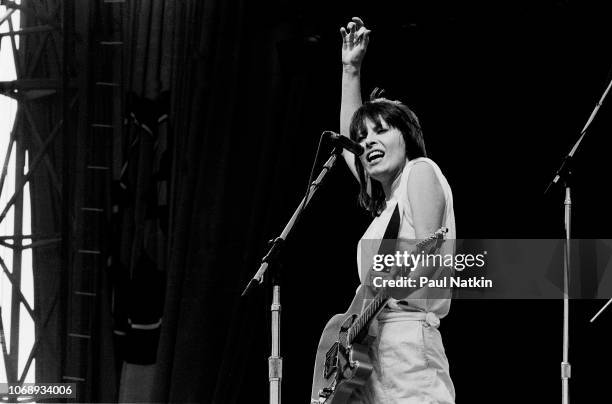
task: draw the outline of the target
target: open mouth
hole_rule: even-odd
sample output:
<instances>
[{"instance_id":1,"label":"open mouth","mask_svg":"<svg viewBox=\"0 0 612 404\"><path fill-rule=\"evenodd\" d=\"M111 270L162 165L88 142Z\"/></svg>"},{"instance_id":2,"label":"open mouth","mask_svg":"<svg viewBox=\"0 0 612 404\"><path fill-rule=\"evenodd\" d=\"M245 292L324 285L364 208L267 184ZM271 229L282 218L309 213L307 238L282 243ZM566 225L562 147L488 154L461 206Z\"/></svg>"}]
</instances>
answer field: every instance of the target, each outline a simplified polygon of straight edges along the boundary
<instances>
[{"instance_id":1,"label":"open mouth","mask_svg":"<svg viewBox=\"0 0 612 404\"><path fill-rule=\"evenodd\" d=\"M371 150L366 156L366 161L371 164L377 163L378 162L383 158L385 154L383 151L379 150Z\"/></svg>"}]
</instances>

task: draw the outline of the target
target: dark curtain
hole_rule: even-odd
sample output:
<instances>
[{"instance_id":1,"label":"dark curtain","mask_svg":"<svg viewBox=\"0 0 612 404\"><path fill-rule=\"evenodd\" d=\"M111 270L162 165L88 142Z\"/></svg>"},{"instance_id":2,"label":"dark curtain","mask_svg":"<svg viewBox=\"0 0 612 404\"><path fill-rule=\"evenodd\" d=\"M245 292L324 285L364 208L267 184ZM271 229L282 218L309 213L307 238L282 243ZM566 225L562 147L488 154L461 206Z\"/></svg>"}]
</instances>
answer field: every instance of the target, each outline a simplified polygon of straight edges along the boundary
<instances>
[{"instance_id":1,"label":"dark curtain","mask_svg":"<svg viewBox=\"0 0 612 404\"><path fill-rule=\"evenodd\" d=\"M157 1L134 1L125 4L123 17L125 22L123 35L126 45L124 50L125 122L120 156L115 156L121 168L115 172L113 187L113 251L114 329L117 352L122 367L119 401L148 402L150 398L164 300L167 256L169 175L171 162L169 109L170 85L173 57L173 40L177 25L175 18L175 2Z\"/></svg>"},{"instance_id":2,"label":"dark curtain","mask_svg":"<svg viewBox=\"0 0 612 404\"><path fill-rule=\"evenodd\" d=\"M39 239L55 238L57 242L49 243L33 249L34 289L36 316L36 382L58 383L66 382L65 376L83 378L83 382L76 383L80 399L95 402L115 401L117 388L113 357L112 328L110 314L111 289L105 271L96 272L88 271L96 266L78 253L77 249L87 248L105 250L106 227L101 223L104 219L85 221L81 207L104 207L106 192L101 181L86 182L84 166L90 153L90 130L87 118L93 118L93 111L88 103L89 89L87 85L91 55L84 51L89 45L93 12L90 3L75 2L68 17L67 24L70 28L69 53L65 59L62 55L63 36L60 29L52 31L47 35L25 35L21 37L22 63L30 66L23 78L61 80L65 60L72 84L65 93L59 90L33 92L33 101L26 100L20 108L23 136L32 162L40 152L47 152L36 168L31 165L32 231ZM35 27L45 23L60 24L65 4L59 1L32 1L22 2L22 27ZM84 344L70 337L70 333L90 334L90 339ZM76 291L94 292L97 296L94 302L76 295ZM69 111L62 110L62 97L68 101ZM93 277L99 276L98 289L93 289ZM105 255L97 269L104 268L107 260ZM69 119L68 125L62 123L65 111ZM68 255L63 262L62 248L66 248ZM63 220L66 215L69 228L65 229ZM68 233L69 239L61 240Z\"/></svg>"},{"instance_id":3,"label":"dark curtain","mask_svg":"<svg viewBox=\"0 0 612 404\"><path fill-rule=\"evenodd\" d=\"M264 241L271 228L280 231L280 219L288 219L292 205L297 205L307 177L307 162L299 174L300 182L282 183L295 162L312 156L315 139L306 140L307 151L299 147L299 137L311 127L303 118L307 112L299 95L309 84L303 70L296 66L297 76L286 80L278 59L280 43L293 39L292 27L277 16L284 10L280 2L260 4L244 1L183 2L177 9L182 33L176 36L176 74L174 78L171 111L174 135L172 180L173 190L170 206L168 283L159 349L154 401L220 403L258 401L266 396L267 371L265 356L260 355L267 339L266 312L269 295L258 289L248 299L240 299L239 295L251 274L257 269L257 258L264 250Z\"/></svg>"}]
</instances>

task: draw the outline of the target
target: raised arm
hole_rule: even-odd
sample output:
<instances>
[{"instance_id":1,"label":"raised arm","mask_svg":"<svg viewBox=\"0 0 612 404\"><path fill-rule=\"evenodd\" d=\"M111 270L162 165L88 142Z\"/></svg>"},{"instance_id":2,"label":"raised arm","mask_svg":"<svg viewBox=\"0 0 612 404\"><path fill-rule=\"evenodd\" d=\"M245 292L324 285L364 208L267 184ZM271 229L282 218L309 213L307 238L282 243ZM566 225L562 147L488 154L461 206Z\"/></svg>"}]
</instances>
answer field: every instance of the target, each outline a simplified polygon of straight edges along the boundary
<instances>
[{"instance_id":1,"label":"raised arm","mask_svg":"<svg viewBox=\"0 0 612 404\"><path fill-rule=\"evenodd\" d=\"M343 67L342 76L342 87L340 121L340 134L349 137L349 131L351 119L354 113L362 105L360 79L361 65L366 52L369 39L370 30L365 27L363 21L357 17L353 17L351 22L348 23L346 28L342 27L340 31L342 38L342 63ZM354 161L354 155L345 150L343 153L344 158L349 168L355 177L358 178Z\"/></svg>"}]
</instances>

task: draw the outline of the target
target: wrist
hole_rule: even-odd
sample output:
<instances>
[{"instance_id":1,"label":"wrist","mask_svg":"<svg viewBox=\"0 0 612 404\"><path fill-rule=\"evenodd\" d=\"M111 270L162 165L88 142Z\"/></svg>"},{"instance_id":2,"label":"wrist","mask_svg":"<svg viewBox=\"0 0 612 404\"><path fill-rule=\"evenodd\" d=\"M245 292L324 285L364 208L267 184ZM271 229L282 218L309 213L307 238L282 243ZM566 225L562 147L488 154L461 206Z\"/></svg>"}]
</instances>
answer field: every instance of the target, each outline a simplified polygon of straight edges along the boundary
<instances>
[{"instance_id":1,"label":"wrist","mask_svg":"<svg viewBox=\"0 0 612 404\"><path fill-rule=\"evenodd\" d=\"M361 67L359 66L353 65L343 64L343 73L354 75L359 75L360 73Z\"/></svg>"}]
</instances>

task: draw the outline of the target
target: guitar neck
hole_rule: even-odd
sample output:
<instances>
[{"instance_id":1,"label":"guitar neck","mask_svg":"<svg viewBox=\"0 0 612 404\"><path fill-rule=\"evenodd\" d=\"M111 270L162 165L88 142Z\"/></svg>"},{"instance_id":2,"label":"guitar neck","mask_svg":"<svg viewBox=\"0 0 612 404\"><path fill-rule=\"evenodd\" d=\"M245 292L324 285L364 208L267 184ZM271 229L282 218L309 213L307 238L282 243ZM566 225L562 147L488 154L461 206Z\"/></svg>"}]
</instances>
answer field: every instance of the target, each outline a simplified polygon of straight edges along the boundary
<instances>
[{"instance_id":1,"label":"guitar neck","mask_svg":"<svg viewBox=\"0 0 612 404\"><path fill-rule=\"evenodd\" d=\"M354 322L348 332L347 338L349 343L352 343L353 341L363 330L370 322L385 306L390 299L380 292L366 307L359 316Z\"/></svg>"}]
</instances>

